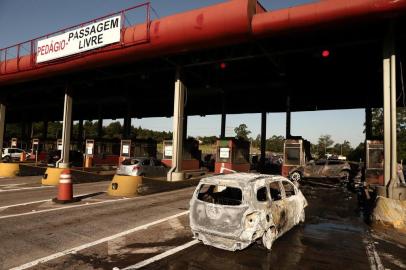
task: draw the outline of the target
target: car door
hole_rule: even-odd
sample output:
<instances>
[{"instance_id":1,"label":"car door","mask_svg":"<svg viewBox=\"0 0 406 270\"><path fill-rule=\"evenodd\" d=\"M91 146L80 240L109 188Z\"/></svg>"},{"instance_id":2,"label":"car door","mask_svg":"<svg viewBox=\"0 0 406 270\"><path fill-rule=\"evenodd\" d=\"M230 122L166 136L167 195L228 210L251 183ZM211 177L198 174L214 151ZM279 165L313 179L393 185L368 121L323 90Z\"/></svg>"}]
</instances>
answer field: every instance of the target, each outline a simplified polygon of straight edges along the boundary
<instances>
[{"instance_id":1,"label":"car door","mask_svg":"<svg viewBox=\"0 0 406 270\"><path fill-rule=\"evenodd\" d=\"M312 176L310 176L316 178L320 177L323 177L323 171L325 168L326 162L327 161L323 159L321 160L317 160L315 163L315 164L314 168L312 172Z\"/></svg>"},{"instance_id":2,"label":"car door","mask_svg":"<svg viewBox=\"0 0 406 270\"><path fill-rule=\"evenodd\" d=\"M142 166L142 173L146 176L153 176L153 171L151 169L151 160L149 159L144 159L141 164Z\"/></svg>"},{"instance_id":3,"label":"car door","mask_svg":"<svg viewBox=\"0 0 406 270\"><path fill-rule=\"evenodd\" d=\"M278 234L279 235L283 233L287 230L287 222L285 208L283 200L283 190L280 181L271 181L269 184L269 190L271 198L271 209L273 221L277 230Z\"/></svg>"},{"instance_id":4,"label":"car door","mask_svg":"<svg viewBox=\"0 0 406 270\"><path fill-rule=\"evenodd\" d=\"M339 160L328 160L325 167L323 174L326 177L339 177L339 176L343 162Z\"/></svg>"},{"instance_id":5,"label":"car door","mask_svg":"<svg viewBox=\"0 0 406 270\"><path fill-rule=\"evenodd\" d=\"M164 166L160 160L154 159L153 159L155 167L154 169L156 170L156 176L166 176L167 172L167 170L165 166Z\"/></svg>"},{"instance_id":6,"label":"car door","mask_svg":"<svg viewBox=\"0 0 406 270\"><path fill-rule=\"evenodd\" d=\"M287 226L289 230L291 228L298 223L299 219L302 209L302 207L298 199L297 192L297 190L293 184L285 180L282 181L282 182L284 197L283 199L285 203L287 219Z\"/></svg>"}]
</instances>

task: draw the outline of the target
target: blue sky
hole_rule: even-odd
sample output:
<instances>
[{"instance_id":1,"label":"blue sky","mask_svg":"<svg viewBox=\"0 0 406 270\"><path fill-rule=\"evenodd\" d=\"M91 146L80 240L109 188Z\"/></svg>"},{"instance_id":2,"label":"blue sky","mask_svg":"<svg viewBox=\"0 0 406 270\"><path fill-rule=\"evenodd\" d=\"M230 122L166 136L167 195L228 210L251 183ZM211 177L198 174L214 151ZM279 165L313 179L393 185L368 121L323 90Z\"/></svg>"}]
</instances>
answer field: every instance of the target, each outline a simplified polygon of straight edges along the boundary
<instances>
[{"instance_id":1,"label":"blue sky","mask_svg":"<svg viewBox=\"0 0 406 270\"><path fill-rule=\"evenodd\" d=\"M0 48L15 44L30 39L113 12L142 3L142 1L108 0L72 0L68 1L56 0L0 0ZM364 140L363 130L364 116L364 110L343 110L341 111L329 111L301 112L292 114L292 134L302 136L315 143L321 134L331 134L335 142L341 142L347 138L354 147ZM152 5L160 17L223 1L207 0L202 1L192 0L151 0ZM189 117L188 134L192 136L203 135L220 135L220 116L207 116L205 117ZM228 115L227 120L227 130L230 131L241 123L245 123L252 132L253 137L260 133L260 114L245 114L243 115ZM172 118L150 118L148 119L133 119L134 125L157 130L172 130ZM267 132L268 136L285 134L285 114L279 113L268 114L268 123ZM265 0L261 2L268 10L272 10L296 5L304 3L313 2L312 0Z\"/></svg>"}]
</instances>

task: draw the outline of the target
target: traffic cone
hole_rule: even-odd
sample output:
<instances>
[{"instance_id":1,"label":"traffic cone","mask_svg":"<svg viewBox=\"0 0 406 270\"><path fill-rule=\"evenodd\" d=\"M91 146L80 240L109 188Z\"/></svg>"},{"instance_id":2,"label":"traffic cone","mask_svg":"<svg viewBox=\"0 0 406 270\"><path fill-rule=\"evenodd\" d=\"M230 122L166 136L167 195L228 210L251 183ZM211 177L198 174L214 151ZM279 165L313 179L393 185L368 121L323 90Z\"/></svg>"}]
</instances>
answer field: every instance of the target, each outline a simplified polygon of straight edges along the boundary
<instances>
[{"instance_id":1,"label":"traffic cone","mask_svg":"<svg viewBox=\"0 0 406 270\"><path fill-rule=\"evenodd\" d=\"M74 198L73 195L73 187L72 183L71 172L69 169L66 169L61 172L59 180L58 190L58 194L57 198L54 198L53 201L57 203L63 203L61 204L67 203L76 202L80 200L79 198Z\"/></svg>"}]
</instances>

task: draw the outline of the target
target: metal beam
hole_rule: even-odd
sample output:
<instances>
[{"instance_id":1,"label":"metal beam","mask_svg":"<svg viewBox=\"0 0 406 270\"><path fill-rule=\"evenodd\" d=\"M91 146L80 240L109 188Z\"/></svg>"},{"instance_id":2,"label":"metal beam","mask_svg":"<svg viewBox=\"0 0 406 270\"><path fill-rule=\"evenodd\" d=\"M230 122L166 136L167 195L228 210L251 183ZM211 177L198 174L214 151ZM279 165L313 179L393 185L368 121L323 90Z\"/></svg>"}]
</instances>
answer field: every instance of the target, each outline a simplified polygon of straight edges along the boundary
<instances>
[{"instance_id":1,"label":"metal beam","mask_svg":"<svg viewBox=\"0 0 406 270\"><path fill-rule=\"evenodd\" d=\"M226 120L226 100L224 92L222 95L222 105L221 122L221 129L220 138L225 138Z\"/></svg>"},{"instance_id":2,"label":"metal beam","mask_svg":"<svg viewBox=\"0 0 406 270\"><path fill-rule=\"evenodd\" d=\"M391 146L391 125L390 116L391 112L390 108L391 102L390 96L391 90L390 91L391 85L391 81L390 70L391 68L390 49L387 39L384 45L383 70L383 100L384 122L384 182L385 186L387 186L391 177L391 169L390 162L391 156L390 152Z\"/></svg>"},{"instance_id":3,"label":"metal beam","mask_svg":"<svg viewBox=\"0 0 406 270\"><path fill-rule=\"evenodd\" d=\"M6 106L4 104L0 104L0 153L2 153L3 148L3 144L5 129L5 118ZM2 158L0 158L0 163L2 162Z\"/></svg>"},{"instance_id":4,"label":"metal beam","mask_svg":"<svg viewBox=\"0 0 406 270\"><path fill-rule=\"evenodd\" d=\"M182 81L181 82L179 71L177 77L175 84L174 97L174 105L173 124L173 128L172 163L172 167L168 174L168 180L171 181L184 180L184 173L182 172L183 150L183 133L184 111L185 87Z\"/></svg>"},{"instance_id":5,"label":"metal beam","mask_svg":"<svg viewBox=\"0 0 406 270\"><path fill-rule=\"evenodd\" d=\"M260 161L261 169L265 168L264 167L266 154L266 138L267 114L266 112L262 112L261 115L261 147L260 145L261 151L261 156Z\"/></svg>"},{"instance_id":6,"label":"metal beam","mask_svg":"<svg viewBox=\"0 0 406 270\"><path fill-rule=\"evenodd\" d=\"M290 96L287 96L286 101L286 138L289 138L291 135L291 113L290 100Z\"/></svg>"},{"instance_id":7,"label":"metal beam","mask_svg":"<svg viewBox=\"0 0 406 270\"><path fill-rule=\"evenodd\" d=\"M396 93L396 59L395 44L392 45L391 62L391 95L391 151L391 183L396 184L398 180L397 169L397 116Z\"/></svg>"},{"instance_id":8,"label":"metal beam","mask_svg":"<svg viewBox=\"0 0 406 270\"><path fill-rule=\"evenodd\" d=\"M64 105L63 127L62 134L62 145L61 158L57 163L58 167L63 168L68 168L69 166L69 160L70 140L71 136L72 118L72 104L73 100L72 97L69 92L69 91L68 87L65 92Z\"/></svg>"},{"instance_id":9,"label":"metal beam","mask_svg":"<svg viewBox=\"0 0 406 270\"><path fill-rule=\"evenodd\" d=\"M372 112L370 107L366 107L368 108L365 108L365 129L366 139L368 140L372 138Z\"/></svg>"}]
</instances>

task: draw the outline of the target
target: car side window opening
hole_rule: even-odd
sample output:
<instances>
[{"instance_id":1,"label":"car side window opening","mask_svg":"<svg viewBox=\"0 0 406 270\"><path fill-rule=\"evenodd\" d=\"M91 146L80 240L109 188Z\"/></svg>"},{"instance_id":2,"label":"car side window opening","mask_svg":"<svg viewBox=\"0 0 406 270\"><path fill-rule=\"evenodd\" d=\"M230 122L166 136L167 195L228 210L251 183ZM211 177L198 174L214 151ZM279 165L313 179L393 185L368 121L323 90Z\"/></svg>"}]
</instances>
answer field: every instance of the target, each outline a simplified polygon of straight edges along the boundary
<instances>
[{"instance_id":1,"label":"car side window opening","mask_svg":"<svg viewBox=\"0 0 406 270\"><path fill-rule=\"evenodd\" d=\"M326 161L327 160L319 160L314 163L317 165L325 165Z\"/></svg>"},{"instance_id":2,"label":"car side window opening","mask_svg":"<svg viewBox=\"0 0 406 270\"><path fill-rule=\"evenodd\" d=\"M263 187L257 190L257 192L256 197L257 195L257 199L259 202L263 202L267 201L267 191L266 187Z\"/></svg>"},{"instance_id":3,"label":"car side window opening","mask_svg":"<svg viewBox=\"0 0 406 270\"><path fill-rule=\"evenodd\" d=\"M218 185L203 184L199 189L198 198L199 200L210 203L224 205L240 205L242 202L242 192L240 188L226 186Z\"/></svg>"},{"instance_id":4,"label":"car side window opening","mask_svg":"<svg viewBox=\"0 0 406 270\"><path fill-rule=\"evenodd\" d=\"M150 160L149 159L145 159L142 163L142 165L149 166L150 164Z\"/></svg>"},{"instance_id":5,"label":"car side window opening","mask_svg":"<svg viewBox=\"0 0 406 270\"><path fill-rule=\"evenodd\" d=\"M282 194L281 189L279 183L280 182L271 182L269 186L270 190L271 197L273 201L277 201L282 199Z\"/></svg>"},{"instance_id":6,"label":"car side window opening","mask_svg":"<svg viewBox=\"0 0 406 270\"><path fill-rule=\"evenodd\" d=\"M290 183L286 181L284 181L282 182L284 187L285 193L286 198L288 198L288 197L296 195L294 186Z\"/></svg>"}]
</instances>

